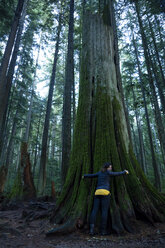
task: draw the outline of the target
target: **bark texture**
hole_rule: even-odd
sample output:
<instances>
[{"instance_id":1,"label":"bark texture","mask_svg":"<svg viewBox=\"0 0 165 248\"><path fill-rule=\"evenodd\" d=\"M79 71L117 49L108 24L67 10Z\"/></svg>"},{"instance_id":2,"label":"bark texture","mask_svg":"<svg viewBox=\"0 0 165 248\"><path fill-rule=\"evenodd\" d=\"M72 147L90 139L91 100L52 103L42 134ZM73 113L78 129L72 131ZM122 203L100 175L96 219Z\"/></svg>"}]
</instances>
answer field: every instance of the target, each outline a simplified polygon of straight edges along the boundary
<instances>
[{"instance_id":1,"label":"bark texture","mask_svg":"<svg viewBox=\"0 0 165 248\"><path fill-rule=\"evenodd\" d=\"M69 22L68 43L68 48L66 66L65 78L64 95L63 109L62 128L62 179L64 183L67 172L69 164L70 153L71 147L71 93L74 89L73 90L74 82L74 58L73 60L74 52L74 44L73 40L74 26L74 0L70 0L70 11Z\"/></svg>"},{"instance_id":2,"label":"bark texture","mask_svg":"<svg viewBox=\"0 0 165 248\"><path fill-rule=\"evenodd\" d=\"M17 57L20 41L23 28L24 21L26 13L26 9L27 1L29 0L19 0L18 3L17 8L15 12L15 16L13 22L10 34L7 43L3 57L0 69L0 102L1 106L0 113L0 134L1 138L0 143L0 154L2 150L4 131L4 127L6 119L6 115L9 97L11 88L13 75ZM12 51L12 50L14 46L14 50L12 54ZM17 39L16 37L17 34Z\"/></svg>"},{"instance_id":3,"label":"bark texture","mask_svg":"<svg viewBox=\"0 0 165 248\"><path fill-rule=\"evenodd\" d=\"M27 148L27 144L26 142L22 142L21 149L21 168L23 171L23 199L27 200L32 199L34 199L36 196L36 192L32 175L31 170L30 156L29 156Z\"/></svg>"},{"instance_id":4,"label":"bark texture","mask_svg":"<svg viewBox=\"0 0 165 248\"><path fill-rule=\"evenodd\" d=\"M136 215L140 216L147 219L152 222L165 220L165 200L147 180L134 155L130 144L125 115L122 101L122 97L117 85L116 70L114 60L114 41L113 30L108 20L110 14L106 8L103 17L97 14L86 13L83 26L83 39L81 69L80 82L79 100L73 140L73 146L71 154L70 165L64 186L55 210L52 216L52 221L63 224L56 228L49 231L47 235L74 230L78 222L87 223L91 211L96 180L83 180L82 175L86 173L98 172L103 163L107 161L112 161L114 171L120 171L127 168L130 172L130 176L124 176L113 179L111 190L111 202L109 214L109 227L119 234L126 230L132 232L132 221L136 220Z\"/></svg>"},{"instance_id":5,"label":"bark texture","mask_svg":"<svg viewBox=\"0 0 165 248\"><path fill-rule=\"evenodd\" d=\"M47 152L48 137L49 127L50 117L52 104L54 87L55 83L56 75L56 70L58 58L59 47L60 37L61 27L61 23L62 13L60 13L59 16L59 22L57 31L56 44L55 48L54 59L51 77L50 82L48 97L47 104L46 113L45 117L44 128L42 138L42 146L41 155L40 166L39 185L39 194L43 194L45 189L46 183L46 170Z\"/></svg>"}]
</instances>

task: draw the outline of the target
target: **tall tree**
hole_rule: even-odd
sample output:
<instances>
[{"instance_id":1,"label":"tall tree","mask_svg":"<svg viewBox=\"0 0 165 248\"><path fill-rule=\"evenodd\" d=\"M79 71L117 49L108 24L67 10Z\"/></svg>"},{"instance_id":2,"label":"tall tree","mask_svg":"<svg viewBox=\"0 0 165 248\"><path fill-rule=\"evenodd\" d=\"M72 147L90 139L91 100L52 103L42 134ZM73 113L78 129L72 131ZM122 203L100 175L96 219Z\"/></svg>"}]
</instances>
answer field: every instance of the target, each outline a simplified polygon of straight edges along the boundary
<instances>
[{"instance_id":1,"label":"tall tree","mask_svg":"<svg viewBox=\"0 0 165 248\"><path fill-rule=\"evenodd\" d=\"M55 49L54 58L53 64L51 77L50 81L48 97L47 104L46 113L45 117L44 128L42 138L42 142L41 157L40 164L39 183L39 194L43 194L46 184L46 169L47 151L48 137L49 125L51 109L52 105L53 93L55 83L56 73L56 69L58 57L59 48L60 36L61 29L62 13L63 12L60 12L58 22L57 34L56 41ZM61 10L62 11L62 7Z\"/></svg>"},{"instance_id":2,"label":"tall tree","mask_svg":"<svg viewBox=\"0 0 165 248\"><path fill-rule=\"evenodd\" d=\"M25 18L27 0L19 0L18 3L10 34L8 40L2 60L1 66L0 69L0 101L1 105L0 114L0 134L1 138L0 145L0 154L1 154L3 138L3 133L5 120L5 116L7 108L8 101L11 88L11 84L17 57L20 40L23 27L24 18ZM13 48L15 43L15 46L12 59L11 58ZM18 35L17 33L18 27L19 28ZM17 35L17 40L16 37L16 33ZM11 62L10 64L10 58ZM16 38L16 43L15 41ZM8 70L9 67L9 72Z\"/></svg>"},{"instance_id":3,"label":"tall tree","mask_svg":"<svg viewBox=\"0 0 165 248\"><path fill-rule=\"evenodd\" d=\"M112 7L111 5L113 1L105 1L103 10L100 14L96 13L86 12L84 16L82 54L81 66L79 100L74 134L73 145L71 156L70 165L64 186L55 210L51 219L57 223L65 222L62 226L53 229L48 232L49 235L53 233L70 229L74 229L80 218L82 223L86 222L91 210L95 186L95 182L88 182L82 179L82 174L95 172L99 170L102 164L106 161L112 161L113 167L115 171L120 171L126 168L130 171L130 176L126 178L122 177L113 181L111 192L111 198L110 217L109 222L113 230L119 233L125 230L132 231L132 221L137 214L153 223L155 220L160 221L165 220L165 200L146 179L142 170L137 162L133 153L128 133L127 125L120 90L117 84L116 70L114 60L114 35L110 20Z\"/></svg>"},{"instance_id":4,"label":"tall tree","mask_svg":"<svg viewBox=\"0 0 165 248\"><path fill-rule=\"evenodd\" d=\"M74 0L70 0L70 9L69 22L68 43L68 48L66 66L65 78L64 95L63 111L62 130L62 178L64 183L67 172L69 164L70 153L71 147L71 92L73 88L74 82L74 58L73 60L74 52L73 34L74 32Z\"/></svg>"}]
</instances>

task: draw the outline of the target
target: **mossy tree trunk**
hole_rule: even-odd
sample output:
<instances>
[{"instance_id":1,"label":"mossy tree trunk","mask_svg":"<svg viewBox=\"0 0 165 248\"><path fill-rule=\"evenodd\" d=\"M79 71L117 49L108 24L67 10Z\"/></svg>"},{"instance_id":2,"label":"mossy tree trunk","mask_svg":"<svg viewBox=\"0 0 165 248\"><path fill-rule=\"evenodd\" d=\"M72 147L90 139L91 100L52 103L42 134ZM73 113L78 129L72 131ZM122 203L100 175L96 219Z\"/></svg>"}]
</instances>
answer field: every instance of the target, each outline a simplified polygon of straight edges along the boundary
<instances>
[{"instance_id":1,"label":"mossy tree trunk","mask_svg":"<svg viewBox=\"0 0 165 248\"><path fill-rule=\"evenodd\" d=\"M109 225L116 233L121 233L125 230L132 231L132 221L136 219L136 215L146 218L151 222L158 221L163 221L165 216L165 200L147 180L133 153L131 148L121 94L117 84L116 70L114 60L114 45L113 30L106 18L96 14L86 13L84 21L80 83L79 100L76 121L75 125L74 136L69 169L63 189L57 204L57 208L53 211L52 221L63 224L47 233L51 234L73 230L75 226L79 226L80 220L82 225L87 222L92 208L93 198L96 183L95 179L91 180L83 180L82 175L86 173L98 172L103 163L107 161L112 161L114 171L120 171L126 169L130 170L130 175L116 178L113 179L111 190L111 197Z\"/></svg>"}]
</instances>

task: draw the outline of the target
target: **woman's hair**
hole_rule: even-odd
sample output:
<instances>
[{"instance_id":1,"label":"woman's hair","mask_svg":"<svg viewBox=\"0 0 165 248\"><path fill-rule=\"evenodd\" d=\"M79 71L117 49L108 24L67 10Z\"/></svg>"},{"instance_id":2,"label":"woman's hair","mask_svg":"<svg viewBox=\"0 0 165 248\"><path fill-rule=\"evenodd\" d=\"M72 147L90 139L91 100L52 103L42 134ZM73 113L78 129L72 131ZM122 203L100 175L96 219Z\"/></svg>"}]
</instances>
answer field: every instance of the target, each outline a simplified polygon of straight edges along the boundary
<instances>
[{"instance_id":1,"label":"woman's hair","mask_svg":"<svg viewBox=\"0 0 165 248\"><path fill-rule=\"evenodd\" d=\"M107 162L105 163L104 163L101 169L102 172L105 172L107 169L107 167L108 169L111 164L111 162Z\"/></svg>"}]
</instances>

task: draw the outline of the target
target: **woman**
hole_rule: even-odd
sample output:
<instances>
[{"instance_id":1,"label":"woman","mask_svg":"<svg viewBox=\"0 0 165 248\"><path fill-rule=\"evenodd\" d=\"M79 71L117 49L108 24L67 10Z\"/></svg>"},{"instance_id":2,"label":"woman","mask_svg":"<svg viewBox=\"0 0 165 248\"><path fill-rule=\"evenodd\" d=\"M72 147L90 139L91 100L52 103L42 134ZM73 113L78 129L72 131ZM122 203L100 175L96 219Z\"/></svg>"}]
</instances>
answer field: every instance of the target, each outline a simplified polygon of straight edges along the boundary
<instances>
[{"instance_id":1,"label":"woman","mask_svg":"<svg viewBox=\"0 0 165 248\"><path fill-rule=\"evenodd\" d=\"M97 177L97 185L95 193L93 208L90 218L90 234L93 235L94 233L94 226L96 218L97 213L100 205L101 205L101 210L102 214L101 221L101 235L106 235L107 233L106 229L107 223L107 219L110 201L110 179L109 181L110 176L117 176L127 174L129 174L128 170L126 170L119 172L112 172L112 166L110 162L106 162L108 163L105 163L100 171L94 174L86 174L85 173L84 178L93 178Z\"/></svg>"}]
</instances>

